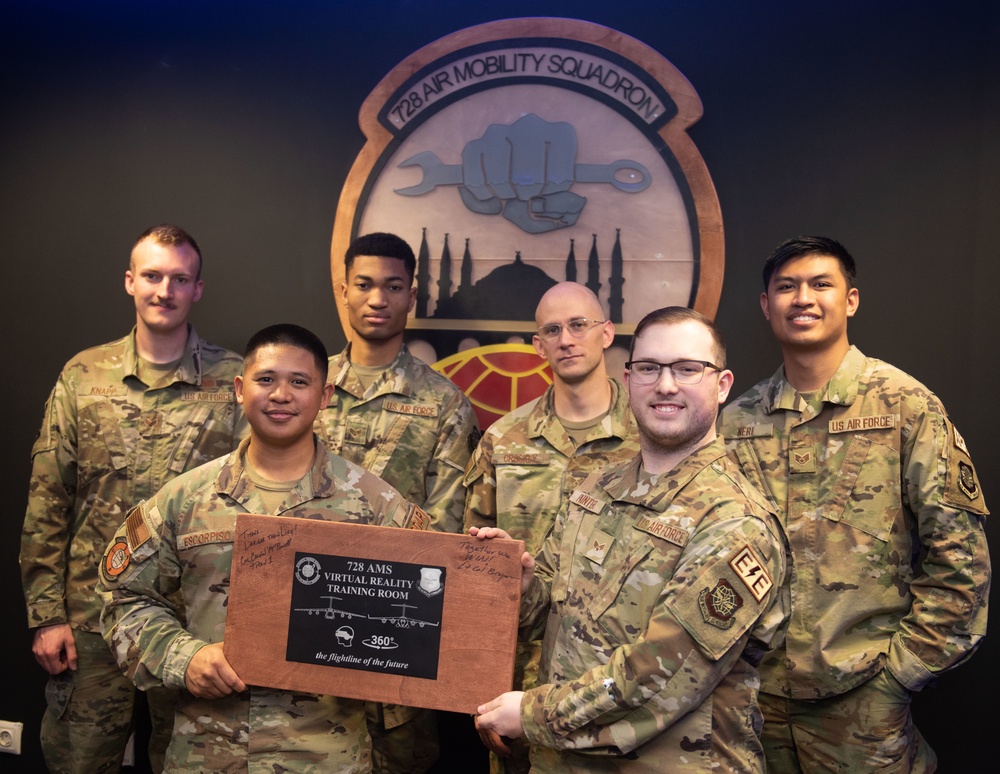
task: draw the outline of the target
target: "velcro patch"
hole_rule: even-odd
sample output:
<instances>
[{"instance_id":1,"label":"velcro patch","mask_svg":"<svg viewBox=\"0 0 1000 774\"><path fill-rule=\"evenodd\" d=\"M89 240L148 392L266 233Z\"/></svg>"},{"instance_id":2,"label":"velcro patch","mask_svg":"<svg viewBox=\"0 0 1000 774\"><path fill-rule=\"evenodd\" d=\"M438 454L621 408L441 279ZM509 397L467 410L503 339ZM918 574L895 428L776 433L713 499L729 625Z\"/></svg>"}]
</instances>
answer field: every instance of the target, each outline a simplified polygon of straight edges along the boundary
<instances>
[{"instance_id":1,"label":"velcro patch","mask_svg":"<svg viewBox=\"0 0 1000 774\"><path fill-rule=\"evenodd\" d=\"M410 529L421 530L425 530L429 529L430 523L430 516L422 508L413 504L410 523Z\"/></svg>"},{"instance_id":2,"label":"velcro patch","mask_svg":"<svg viewBox=\"0 0 1000 774\"><path fill-rule=\"evenodd\" d=\"M599 530L595 530L591 536L585 554L586 557L597 564L602 564L614 540L613 536Z\"/></svg>"},{"instance_id":3,"label":"velcro patch","mask_svg":"<svg viewBox=\"0 0 1000 774\"><path fill-rule=\"evenodd\" d=\"M221 529L217 530L208 530L180 535L177 540L178 549L187 549L202 545L221 543L233 542L235 538L235 531L232 529Z\"/></svg>"},{"instance_id":4,"label":"velcro patch","mask_svg":"<svg viewBox=\"0 0 1000 774\"><path fill-rule=\"evenodd\" d=\"M978 498L980 493L978 484L975 473L971 465L961 460L958 464L958 478L957 480L959 487L967 497L971 500Z\"/></svg>"},{"instance_id":5,"label":"velcro patch","mask_svg":"<svg viewBox=\"0 0 1000 774\"><path fill-rule=\"evenodd\" d=\"M759 603L773 586L773 582L763 565L748 543L730 560L729 565Z\"/></svg>"},{"instance_id":6,"label":"velcro patch","mask_svg":"<svg viewBox=\"0 0 1000 774\"><path fill-rule=\"evenodd\" d=\"M705 622L720 629L728 629L734 624L736 612L743 606L743 599L732 585L726 579L720 579L714 589L704 588L698 598L700 609Z\"/></svg>"},{"instance_id":7,"label":"velcro patch","mask_svg":"<svg viewBox=\"0 0 1000 774\"><path fill-rule=\"evenodd\" d=\"M182 394L182 400L187 401L191 401L217 403L231 403L235 402L235 393L232 391L187 391Z\"/></svg>"},{"instance_id":8,"label":"velcro patch","mask_svg":"<svg viewBox=\"0 0 1000 774\"><path fill-rule=\"evenodd\" d=\"M427 417L437 417L439 412L439 407L435 405L428 405L401 403L397 401L385 400L383 403L383 410L395 413Z\"/></svg>"},{"instance_id":9,"label":"velcro patch","mask_svg":"<svg viewBox=\"0 0 1000 774\"><path fill-rule=\"evenodd\" d=\"M790 473L814 473L817 471L815 450L811 448L789 448L789 469Z\"/></svg>"},{"instance_id":10,"label":"velcro patch","mask_svg":"<svg viewBox=\"0 0 1000 774\"><path fill-rule=\"evenodd\" d=\"M691 536L688 531L660 520L647 517L640 517L634 525L636 529L643 531L681 547L686 546Z\"/></svg>"},{"instance_id":11,"label":"velcro patch","mask_svg":"<svg viewBox=\"0 0 1000 774\"><path fill-rule=\"evenodd\" d=\"M106 554L103 565L103 570L106 578L111 579L115 578L123 573L127 568L130 562L131 556L128 543L119 537Z\"/></svg>"},{"instance_id":12,"label":"velcro patch","mask_svg":"<svg viewBox=\"0 0 1000 774\"><path fill-rule=\"evenodd\" d=\"M883 414L857 417L833 419L829 421L828 432L833 433L851 432L871 430L891 429L897 426L900 417L895 414Z\"/></svg>"},{"instance_id":13,"label":"velcro patch","mask_svg":"<svg viewBox=\"0 0 1000 774\"><path fill-rule=\"evenodd\" d=\"M969 455L969 451L963 437L959 432L956 427L952 426L954 445L967 455Z\"/></svg>"},{"instance_id":14,"label":"velcro patch","mask_svg":"<svg viewBox=\"0 0 1000 774\"><path fill-rule=\"evenodd\" d=\"M495 455L493 464L526 465L547 465L551 462L549 455L544 453L504 453Z\"/></svg>"},{"instance_id":15,"label":"velcro patch","mask_svg":"<svg viewBox=\"0 0 1000 774\"><path fill-rule=\"evenodd\" d=\"M133 551L142 546L151 536L140 507L135 507L127 517L125 522L127 539L129 545Z\"/></svg>"},{"instance_id":16,"label":"velcro patch","mask_svg":"<svg viewBox=\"0 0 1000 774\"><path fill-rule=\"evenodd\" d=\"M603 510L604 505L601 501L581 490L575 490L570 497L571 502L592 513L598 514Z\"/></svg>"},{"instance_id":17,"label":"velcro patch","mask_svg":"<svg viewBox=\"0 0 1000 774\"><path fill-rule=\"evenodd\" d=\"M742 438L767 437L773 436L774 431L773 427L773 423L764 423L742 426L737 428L734 437L739 439Z\"/></svg>"}]
</instances>

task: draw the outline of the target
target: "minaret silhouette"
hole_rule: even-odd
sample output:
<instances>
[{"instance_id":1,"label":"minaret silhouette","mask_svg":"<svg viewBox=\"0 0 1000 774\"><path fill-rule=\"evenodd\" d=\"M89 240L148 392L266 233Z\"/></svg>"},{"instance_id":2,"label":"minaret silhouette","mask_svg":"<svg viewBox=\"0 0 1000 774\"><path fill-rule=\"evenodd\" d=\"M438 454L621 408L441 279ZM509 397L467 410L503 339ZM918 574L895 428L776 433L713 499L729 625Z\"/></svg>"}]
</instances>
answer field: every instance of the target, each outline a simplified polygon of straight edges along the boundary
<instances>
[{"instance_id":1,"label":"minaret silhouette","mask_svg":"<svg viewBox=\"0 0 1000 774\"><path fill-rule=\"evenodd\" d=\"M465 238L465 248L461 268L461 278L459 290L468 289L472 287L472 265L473 263L470 251L470 238Z\"/></svg>"},{"instance_id":2,"label":"minaret silhouette","mask_svg":"<svg viewBox=\"0 0 1000 774\"><path fill-rule=\"evenodd\" d=\"M575 282L577 277L576 261L575 254L575 246L574 248L575 239L571 238L570 241L570 250L566 262L565 277L567 281Z\"/></svg>"},{"instance_id":3,"label":"minaret silhouette","mask_svg":"<svg viewBox=\"0 0 1000 774\"><path fill-rule=\"evenodd\" d=\"M593 235L593 241L588 260L588 279L586 286L597 296L602 285L599 280L600 271L596 240L597 236L595 232Z\"/></svg>"},{"instance_id":4,"label":"minaret silhouette","mask_svg":"<svg viewBox=\"0 0 1000 774\"><path fill-rule=\"evenodd\" d=\"M448 233L444 234L444 246L442 251L438 284L439 289L438 298L438 305L450 298L451 292L451 258L450 249L448 243Z\"/></svg>"},{"instance_id":5,"label":"minaret silhouette","mask_svg":"<svg viewBox=\"0 0 1000 774\"><path fill-rule=\"evenodd\" d=\"M616 237L611 256L610 293L609 304L610 320L615 323L622 323L623 300L622 287L625 281L623 275L623 260L620 237L621 228L616 228Z\"/></svg>"},{"instance_id":6,"label":"minaret silhouette","mask_svg":"<svg viewBox=\"0 0 1000 774\"><path fill-rule=\"evenodd\" d=\"M416 318L427 318L427 308L430 295L429 287L431 279L429 264L429 248L427 242L426 227L423 226L417 264L417 293Z\"/></svg>"}]
</instances>

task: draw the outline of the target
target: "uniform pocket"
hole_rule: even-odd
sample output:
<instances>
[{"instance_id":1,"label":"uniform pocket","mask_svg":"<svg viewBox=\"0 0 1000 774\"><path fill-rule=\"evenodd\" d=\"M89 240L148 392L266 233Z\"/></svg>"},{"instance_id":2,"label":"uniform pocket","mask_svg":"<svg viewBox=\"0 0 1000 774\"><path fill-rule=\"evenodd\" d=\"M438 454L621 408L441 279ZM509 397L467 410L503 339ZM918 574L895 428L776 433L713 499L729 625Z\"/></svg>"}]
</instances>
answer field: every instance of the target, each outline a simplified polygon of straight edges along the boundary
<instances>
[{"instance_id":1,"label":"uniform pocket","mask_svg":"<svg viewBox=\"0 0 1000 774\"><path fill-rule=\"evenodd\" d=\"M59 674L50 676L45 688L45 699L49 711L56 719L61 719L68 707L71 699L74 687L73 672L68 669Z\"/></svg>"},{"instance_id":2,"label":"uniform pocket","mask_svg":"<svg viewBox=\"0 0 1000 774\"><path fill-rule=\"evenodd\" d=\"M105 400L88 405L80 410L78 425L78 487L84 487L93 480L114 471L126 469L128 459L119 420L113 407Z\"/></svg>"},{"instance_id":3,"label":"uniform pocket","mask_svg":"<svg viewBox=\"0 0 1000 774\"><path fill-rule=\"evenodd\" d=\"M900 454L895 448L872 442L870 438L856 434L851 440L848 450L838 472L828 503L822 512L826 518L844 523L882 541L888 540L891 528L901 509L900 478Z\"/></svg>"}]
</instances>

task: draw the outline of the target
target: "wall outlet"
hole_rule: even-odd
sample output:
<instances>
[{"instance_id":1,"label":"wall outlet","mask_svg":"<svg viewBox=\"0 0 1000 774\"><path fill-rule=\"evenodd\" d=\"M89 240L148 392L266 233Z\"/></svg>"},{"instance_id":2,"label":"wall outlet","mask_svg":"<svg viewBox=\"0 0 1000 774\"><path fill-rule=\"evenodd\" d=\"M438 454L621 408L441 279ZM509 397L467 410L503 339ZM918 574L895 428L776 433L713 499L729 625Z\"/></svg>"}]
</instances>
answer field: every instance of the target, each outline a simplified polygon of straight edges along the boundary
<instances>
[{"instance_id":1,"label":"wall outlet","mask_svg":"<svg viewBox=\"0 0 1000 774\"><path fill-rule=\"evenodd\" d=\"M19 722L4 721L0 721L0 752L13 754L17 755L21 755L21 737L23 729L23 723Z\"/></svg>"}]
</instances>

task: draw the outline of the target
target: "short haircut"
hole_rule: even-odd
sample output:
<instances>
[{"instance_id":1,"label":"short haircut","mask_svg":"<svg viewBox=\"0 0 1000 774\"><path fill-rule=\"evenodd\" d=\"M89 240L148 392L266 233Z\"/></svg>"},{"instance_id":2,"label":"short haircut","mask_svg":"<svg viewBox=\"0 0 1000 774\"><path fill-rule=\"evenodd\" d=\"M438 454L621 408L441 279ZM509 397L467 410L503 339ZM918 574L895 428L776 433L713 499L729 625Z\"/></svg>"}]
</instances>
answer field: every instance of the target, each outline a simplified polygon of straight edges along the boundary
<instances>
[{"instance_id":1,"label":"short haircut","mask_svg":"<svg viewBox=\"0 0 1000 774\"><path fill-rule=\"evenodd\" d=\"M145 239L150 238L158 244L177 247L188 245L194 250L198 258L198 265L196 279L200 279L203 260L201 250L193 237L180 227L172 224L159 224L146 229L136 240L133 246L133 250Z\"/></svg>"},{"instance_id":2,"label":"short haircut","mask_svg":"<svg viewBox=\"0 0 1000 774\"><path fill-rule=\"evenodd\" d=\"M246 364L260 348L270 345L290 345L306 351L312 354L324 382L328 374L328 352L322 341L313 333L307 329L294 324L284 323L269 326L260 330L249 339L244 354L244 369Z\"/></svg>"},{"instance_id":3,"label":"short haircut","mask_svg":"<svg viewBox=\"0 0 1000 774\"><path fill-rule=\"evenodd\" d=\"M345 254L345 275L349 275L356 256L368 256L398 259L402 261L412 284L416 269L416 259L412 248L401 238L394 234L382 232L376 232L361 236L352 241Z\"/></svg>"},{"instance_id":4,"label":"short haircut","mask_svg":"<svg viewBox=\"0 0 1000 774\"><path fill-rule=\"evenodd\" d=\"M630 343L629 356L630 361L633 355L636 342L645 329L654 325L661 324L673 325L688 321L693 321L703 324L709 331L713 340L715 365L722 369L726 368L726 345L721 333L714 323L708 318L696 311L687 307L677 306L671 306L655 310L647 314L637 325Z\"/></svg>"},{"instance_id":5,"label":"short haircut","mask_svg":"<svg viewBox=\"0 0 1000 774\"><path fill-rule=\"evenodd\" d=\"M770 280L777 270L789 261L808 255L822 255L836 258L840 264L849 289L855 287L856 267L854 259L845 247L837 241L826 237L814 236L800 236L788 240L777 247L765 262L762 273L764 291L767 292Z\"/></svg>"}]
</instances>

